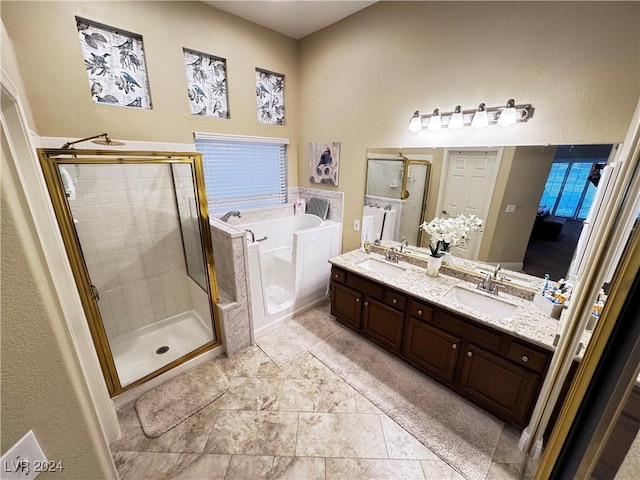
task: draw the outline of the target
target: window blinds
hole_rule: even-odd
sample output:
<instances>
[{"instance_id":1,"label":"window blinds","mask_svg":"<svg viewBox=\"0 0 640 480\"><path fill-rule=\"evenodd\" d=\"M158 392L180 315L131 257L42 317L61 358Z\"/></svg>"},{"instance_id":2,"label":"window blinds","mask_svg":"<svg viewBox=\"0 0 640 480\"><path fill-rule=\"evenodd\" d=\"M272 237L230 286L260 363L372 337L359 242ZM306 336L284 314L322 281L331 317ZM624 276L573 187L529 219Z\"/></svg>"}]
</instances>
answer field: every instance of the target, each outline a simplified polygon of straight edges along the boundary
<instances>
[{"instance_id":1,"label":"window blinds","mask_svg":"<svg viewBox=\"0 0 640 480\"><path fill-rule=\"evenodd\" d=\"M267 207L287 203L287 174L286 139L279 144L270 139L263 139L248 137L249 141L227 137L217 138L203 138L197 134L195 142L197 151L202 153L206 188L209 210L211 214L223 213L232 210L242 210Z\"/></svg>"}]
</instances>

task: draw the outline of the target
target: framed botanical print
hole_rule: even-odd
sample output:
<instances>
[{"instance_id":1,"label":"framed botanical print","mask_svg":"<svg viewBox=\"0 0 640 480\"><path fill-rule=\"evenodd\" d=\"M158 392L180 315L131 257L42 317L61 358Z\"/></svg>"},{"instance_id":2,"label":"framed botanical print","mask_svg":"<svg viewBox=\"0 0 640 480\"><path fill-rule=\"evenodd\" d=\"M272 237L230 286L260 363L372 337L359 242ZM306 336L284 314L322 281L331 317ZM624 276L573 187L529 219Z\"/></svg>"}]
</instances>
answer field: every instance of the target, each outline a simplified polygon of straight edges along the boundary
<instances>
[{"instance_id":1,"label":"framed botanical print","mask_svg":"<svg viewBox=\"0 0 640 480\"><path fill-rule=\"evenodd\" d=\"M284 86L284 75L256 68L256 86L257 108L257 118L260 123L268 124L285 125Z\"/></svg>"},{"instance_id":2,"label":"framed botanical print","mask_svg":"<svg viewBox=\"0 0 640 480\"><path fill-rule=\"evenodd\" d=\"M187 77L189 106L191 114L196 115L227 119L229 118L227 83L227 74L226 59L189 49L183 47L185 69Z\"/></svg>"},{"instance_id":3,"label":"framed botanical print","mask_svg":"<svg viewBox=\"0 0 640 480\"><path fill-rule=\"evenodd\" d=\"M81 45L84 62L88 77L91 97L96 103L146 109L152 109L148 79L145 60L142 36L97 23L80 17L76 17L78 36Z\"/></svg>"}]
</instances>

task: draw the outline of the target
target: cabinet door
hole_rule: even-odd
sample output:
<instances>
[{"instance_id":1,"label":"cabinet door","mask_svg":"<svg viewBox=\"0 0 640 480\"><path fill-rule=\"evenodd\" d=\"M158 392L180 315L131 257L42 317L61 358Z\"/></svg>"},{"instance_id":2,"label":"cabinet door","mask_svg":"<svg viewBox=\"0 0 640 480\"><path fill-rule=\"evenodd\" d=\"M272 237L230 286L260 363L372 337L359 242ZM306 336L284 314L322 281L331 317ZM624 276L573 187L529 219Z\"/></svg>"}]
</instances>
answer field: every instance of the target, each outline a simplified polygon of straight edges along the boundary
<instances>
[{"instance_id":1,"label":"cabinet door","mask_svg":"<svg viewBox=\"0 0 640 480\"><path fill-rule=\"evenodd\" d=\"M536 387L539 381L539 375L523 368L473 345L469 345L464 351L460 376L458 385L461 392L489 410L521 427L525 426L535 399Z\"/></svg>"},{"instance_id":2,"label":"cabinet door","mask_svg":"<svg viewBox=\"0 0 640 480\"><path fill-rule=\"evenodd\" d=\"M331 288L332 295L331 298L331 314L341 321L358 330L361 330L361 310L362 298L361 294L356 291L342 285L333 282Z\"/></svg>"},{"instance_id":3,"label":"cabinet door","mask_svg":"<svg viewBox=\"0 0 640 480\"><path fill-rule=\"evenodd\" d=\"M402 348L403 356L432 375L451 383L453 379L460 346L460 339L443 331L411 317L406 321L404 340Z\"/></svg>"},{"instance_id":4,"label":"cabinet door","mask_svg":"<svg viewBox=\"0 0 640 480\"><path fill-rule=\"evenodd\" d=\"M363 333L376 341L386 348L395 351L399 351L401 345L404 322L404 313L377 301L365 296L364 302L363 319Z\"/></svg>"}]
</instances>

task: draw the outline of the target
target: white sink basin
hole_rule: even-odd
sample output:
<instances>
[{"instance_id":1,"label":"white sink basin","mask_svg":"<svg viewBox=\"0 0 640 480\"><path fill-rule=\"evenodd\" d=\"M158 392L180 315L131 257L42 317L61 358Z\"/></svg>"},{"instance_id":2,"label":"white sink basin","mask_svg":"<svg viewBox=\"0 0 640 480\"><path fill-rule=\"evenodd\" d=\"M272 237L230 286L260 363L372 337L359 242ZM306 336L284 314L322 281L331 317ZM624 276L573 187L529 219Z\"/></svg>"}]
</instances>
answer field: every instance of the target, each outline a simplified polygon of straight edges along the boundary
<instances>
[{"instance_id":1,"label":"white sink basin","mask_svg":"<svg viewBox=\"0 0 640 480\"><path fill-rule=\"evenodd\" d=\"M368 258L358 264L359 267L367 269L383 275L395 276L406 271L406 269L400 266L389 263L372 258Z\"/></svg>"},{"instance_id":2,"label":"white sink basin","mask_svg":"<svg viewBox=\"0 0 640 480\"><path fill-rule=\"evenodd\" d=\"M512 318L517 308L517 306L502 300L498 298L456 286L453 286L443 297L443 298L452 300L479 311L507 320Z\"/></svg>"}]
</instances>

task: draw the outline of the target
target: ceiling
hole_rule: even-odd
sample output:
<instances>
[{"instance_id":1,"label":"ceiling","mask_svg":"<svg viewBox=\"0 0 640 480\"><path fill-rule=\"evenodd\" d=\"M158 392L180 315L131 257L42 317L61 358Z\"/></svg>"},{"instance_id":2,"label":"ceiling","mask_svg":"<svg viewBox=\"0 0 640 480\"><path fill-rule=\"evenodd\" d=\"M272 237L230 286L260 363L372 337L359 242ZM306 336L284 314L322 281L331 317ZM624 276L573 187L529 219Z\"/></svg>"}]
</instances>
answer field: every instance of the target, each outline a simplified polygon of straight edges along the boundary
<instances>
[{"instance_id":1,"label":"ceiling","mask_svg":"<svg viewBox=\"0 0 640 480\"><path fill-rule=\"evenodd\" d=\"M337 0L329 1L299 0L297 1L281 0L246 1L236 0L234 1L207 1L203 2L222 10L273 30L295 39L300 39L325 27L337 22L346 17L377 2L375 1L363 1Z\"/></svg>"}]
</instances>

